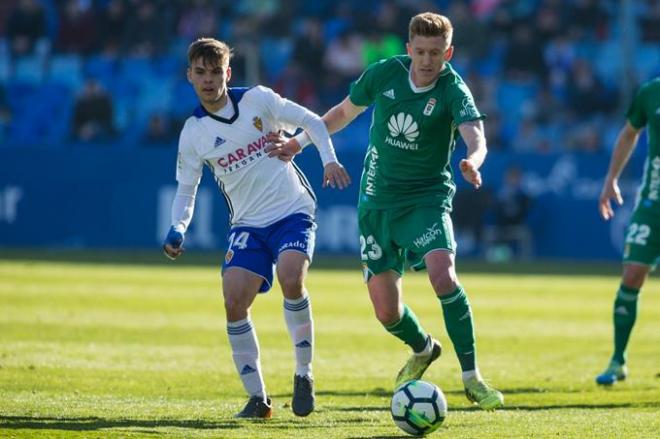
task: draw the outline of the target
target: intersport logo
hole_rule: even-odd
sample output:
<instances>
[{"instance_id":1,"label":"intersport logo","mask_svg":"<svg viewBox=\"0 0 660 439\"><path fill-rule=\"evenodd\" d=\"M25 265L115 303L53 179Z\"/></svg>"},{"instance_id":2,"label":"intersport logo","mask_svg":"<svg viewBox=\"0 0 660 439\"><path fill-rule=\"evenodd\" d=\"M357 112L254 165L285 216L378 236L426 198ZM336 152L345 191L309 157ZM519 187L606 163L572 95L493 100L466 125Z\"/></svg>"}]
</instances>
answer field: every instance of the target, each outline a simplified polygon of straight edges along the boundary
<instances>
[{"instance_id":1,"label":"intersport logo","mask_svg":"<svg viewBox=\"0 0 660 439\"><path fill-rule=\"evenodd\" d=\"M419 133L417 124L410 115L401 112L396 115L391 116L388 122L388 128L391 136L395 138L400 135L403 135L408 142L413 142L418 137Z\"/></svg>"}]
</instances>

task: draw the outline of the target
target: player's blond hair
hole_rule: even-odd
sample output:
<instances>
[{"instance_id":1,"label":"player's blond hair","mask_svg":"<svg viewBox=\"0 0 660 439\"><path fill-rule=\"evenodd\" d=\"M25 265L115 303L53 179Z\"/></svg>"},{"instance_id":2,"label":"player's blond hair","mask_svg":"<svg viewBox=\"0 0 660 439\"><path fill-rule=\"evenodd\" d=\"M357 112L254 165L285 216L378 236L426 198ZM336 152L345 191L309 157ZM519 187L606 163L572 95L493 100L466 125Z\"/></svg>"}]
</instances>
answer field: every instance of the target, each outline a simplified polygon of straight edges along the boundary
<instances>
[{"instance_id":1,"label":"player's blond hair","mask_svg":"<svg viewBox=\"0 0 660 439\"><path fill-rule=\"evenodd\" d=\"M200 38L189 45L187 55L190 66L196 59L201 58L206 66L206 64L213 66L228 66L230 60L233 54L231 48L224 42L211 38Z\"/></svg>"},{"instance_id":2,"label":"player's blond hair","mask_svg":"<svg viewBox=\"0 0 660 439\"><path fill-rule=\"evenodd\" d=\"M424 12L412 17L409 24L409 42L416 36L433 37L441 36L445 41L448 48L451 44L453 33L453 27L449 19L445 16L439 14L428 12Z\"/></svg>"}]
</instances>

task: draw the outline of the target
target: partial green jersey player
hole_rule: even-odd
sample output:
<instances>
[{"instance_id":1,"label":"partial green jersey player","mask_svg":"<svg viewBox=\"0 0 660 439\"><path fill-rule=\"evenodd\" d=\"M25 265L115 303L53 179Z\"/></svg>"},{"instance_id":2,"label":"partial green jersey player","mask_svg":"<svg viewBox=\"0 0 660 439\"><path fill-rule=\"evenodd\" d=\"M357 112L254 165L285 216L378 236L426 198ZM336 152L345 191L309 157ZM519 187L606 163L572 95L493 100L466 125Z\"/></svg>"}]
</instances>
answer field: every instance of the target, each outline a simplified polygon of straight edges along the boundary
<instances>
[{"instance_id":1,"label":"partial green jersey player","mask_svg":"<svg viewBox=\"0 0 660 439\"><path fill-rule=\"evenodd\" d=\"M395 386L421 377L430 364L441 355L441 344L426 332L411 309L402 302L402 274L406 264L415 269L427 268L431 285L441 304L446 328L460 362L467 397L485 409L495 409L503 405L503 395L484 382L477 367L472 312L467 296L457 277L454 266L456 246L449 214L455 189L450 161L457 136L461 135L467 146L467 156L459 164L463 177L477 189L481 184L480 168L487 152L482 120L469 89L448 62L453 55L452 26L448 18L434 13L422 13L410 19L407 55L389 58L370 66L351 87L349 96L322 116L331 134L340 130L373 103L374 108L367 153L365 159L358 206L361 255L368 290L377 318L391 334L399 338L414 351L396 378ZM285 151L272 153L286 159L309 141L302 134L284 146Z\"/></svg>"},{"instance_id":2,"label":"partial green jersey player","mask_svg":"<svg viewBox=\"0 0 660 439\"><path fill-rule=\"evenodd\" d=\"M364 108L375 103L370 131L370 143L366 154L361 181L359 204L359 223L361 234L362 259L365 267L365 276L368 281L373 275L391 270L401 277L406 263L416 270L425 268L424 258L431 250L442 249L455 254L455 243L449 214L455 189L450 161L458 133L458 127L474 125L475 130L479 130L484 116L479 113L468 88L449 63L445 63L436 80L429 85L418 87L409 79L413 59L408 55L394 57L370 66L352 86L349 99L353 105Z\"/></svg>"},{"instance_id":3,"label":"partial green jersey player","mask_svg":"<svg viewBox=\"0 0 660 439\"><path fill-rule=\"evenodd\" d=\"M626 114L627 120L617 139L599 201L599 210L604 220L609 220L614 214L610 201L613 198L620 206L623 202L618 183L619 177L637 143L641 131L647 126L648 151L641 185L639 189L634 210L626 232L623 259L623 273L621 283L616 295L613 312L614 330L614 351L607 369L596 378L597 384L610 385L627 377L626 350L630 335L636 319L639 293L646 279L660 257L660 77L657 77L641 86Z\"/></svg>"},{"instance_id":4,"label":"partial green jersey player","mask_svg":"<svg viewBox=\"0 0 660 439\"><path fill-rule=\"evenodd\" d=\"M477 109L469 89L449 63L445 64L437 79L429 85L418 88L410 79L411 56L403 55L383 60L370 66L352 85L349 97L351 103L364 108L375 103L369 138L370 142L365 159L360 192L359 207L367 209L385 209L424 205L441 207L448 212L451 208L451 202L455 189L450 161L458 133L458 126L465 122L477 121L484 118Z\"/></svg>"}]
</instances>

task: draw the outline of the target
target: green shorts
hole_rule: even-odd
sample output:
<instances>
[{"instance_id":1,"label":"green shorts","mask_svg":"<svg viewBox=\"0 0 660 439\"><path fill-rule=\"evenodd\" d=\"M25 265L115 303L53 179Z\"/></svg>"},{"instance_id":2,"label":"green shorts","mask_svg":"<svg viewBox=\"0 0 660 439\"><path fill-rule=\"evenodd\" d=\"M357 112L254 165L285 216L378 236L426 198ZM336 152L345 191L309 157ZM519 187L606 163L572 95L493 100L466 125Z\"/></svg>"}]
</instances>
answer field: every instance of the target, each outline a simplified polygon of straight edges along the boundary
<instances>
[{"instance_id":1,"label":"green shorts","mask_svg":"<svg viewBox=\"0 0 660 439\"><path fill-rule=\"evenodd\" d=\"M623 263L637 263L654 267L660 257L660 217L647 209L639 206L633 213L626 231L623 259Z\"/></svg>"},{"instance_id":2,"label":"green shorts","mask_svg":"<svg viewBox=\"0 0 660 439\"><path fill-rule=\"evenodd\" d=\"M414 206L410 207L391 209L374 209L358 208L358 223L360 234L360 251L366 282L373 275L392 270L402 275L406 264L413 270L425 270L424 256L432 251L440 249L455 253L456 249L451 218L446 209L436 206Z\"/></svg>"}]
</instances>

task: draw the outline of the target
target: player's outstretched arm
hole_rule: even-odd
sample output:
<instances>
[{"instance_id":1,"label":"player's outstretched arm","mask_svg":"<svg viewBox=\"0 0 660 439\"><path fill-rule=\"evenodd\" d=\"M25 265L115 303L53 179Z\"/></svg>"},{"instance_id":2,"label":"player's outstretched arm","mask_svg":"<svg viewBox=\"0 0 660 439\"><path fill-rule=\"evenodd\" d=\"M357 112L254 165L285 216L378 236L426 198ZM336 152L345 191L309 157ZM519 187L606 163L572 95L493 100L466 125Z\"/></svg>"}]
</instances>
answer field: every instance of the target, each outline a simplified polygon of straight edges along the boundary
<instances>
[{"instance_id":1,"label":"player's outstretched arm","mask_svg":"<svg viewBox=\"0 0 660 439\"><path fill-rule=\"evenodd\" d=\"M333 107L321 118L325 124L327 130L330 135L335 133L341 130L351 122L368 107L358 106L352 103L352 102L348 96L340 103ZM301 150L312 142L310 136L304 131L290 140Z\"/></svg>"},{"instance_id":2,"label":"player's outstretched arm","mask_svg":"<svg viewBox=\"0 0 660 439\"><path fill-rule=\"evenodd\" d=\"M343 101L329 110L321 117L331 135L341 130L356 118L360 114L368 107L354 105L348 96Z\"/></svg>"},{"instance_id":3,"label":"player's outstretched arm","mask_svg":"<svg viewBox=\"0 0 660 439\"><path fill-rule=\"evenodd\" d=\"M487 152L486 142L482 120L475 120L461 123L458 128L461 135L467 146L467 158L460 161L459 166L461 172L465 180L471 184L476 190L481 186L482 182L481 174L479 170L485 159Z\"/></svg>"},{"instance_id":4,"label":"player's outstretched arm","mask_svg":"<svg viewBox=\"0 0 660 439\"><path fill-rule=\"evenodd\" d=\"M614 216L614 211L611 204L611 200L615 200L618 205L623 205L623 200L618 183L618 179L623 169L627 163L637 142L641 130L638 130L627 121L619 133L614 150L613 150L608 172L605 179L599 199L599 211L604 220L608 220Z\"/></svg>"}]
</instances>

